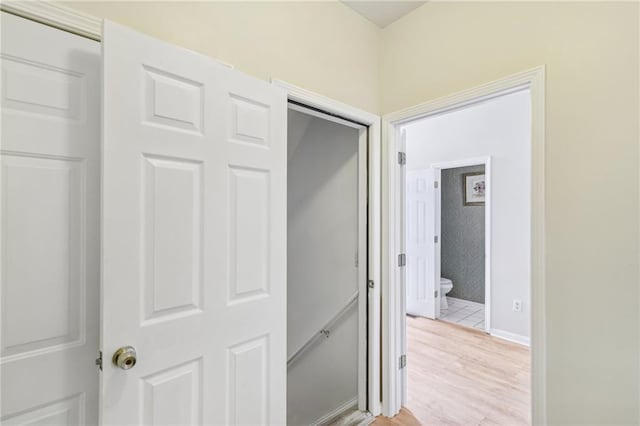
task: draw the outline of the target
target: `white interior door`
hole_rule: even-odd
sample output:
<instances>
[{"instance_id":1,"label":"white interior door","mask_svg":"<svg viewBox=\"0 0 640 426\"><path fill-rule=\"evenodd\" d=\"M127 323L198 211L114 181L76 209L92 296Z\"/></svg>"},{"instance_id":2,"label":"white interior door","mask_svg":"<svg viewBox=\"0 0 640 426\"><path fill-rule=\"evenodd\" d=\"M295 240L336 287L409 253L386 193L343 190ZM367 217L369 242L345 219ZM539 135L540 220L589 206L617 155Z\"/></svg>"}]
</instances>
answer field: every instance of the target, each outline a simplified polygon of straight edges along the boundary
<instances>
[{"instance_id":1,"label":"white interior door","mask_svg":"<svg viewBox=\"0 0 640 426\"><path fill-rule=\"evenodd\" d=\"M7 425L27 424L96 425L98 418L98 370L94 362L98 350L99 216L99 98L100 48L99 43L2 12L1 21L2 95L1 198L2 254L0 294L1 341L1 404L0 423Z\"/></svg>"},{"instance_id":2,"label":"white interior door","mask_svg":"<svg viewBox=\"0 0 640 426\"><path fill-rule=\"evenodd\" d=\"M101 391L103 424L187 425L196 424L284 424L286 420L286 93L277 88L232 70L207 57L162 42L107 21L103 28L104 100L102 338L104 361ZM121 346L135 347L138 362L127 371L112 364L112 355Z\"/></svg>"},{"instance_id":3,"label":"white interior door","mask_svg":"<svg viewBox=\"0 0 640 426\"><path fill-rule=\"evenodd\" d=\"M436 273L435 262L436 256L435 245L436 211L435 207L436 195L434 186L435 178L435 169L406 171L406 245L407 263L406 308L408 314L436 319L436 303L438 295L435 291L439 289L439 279L436 283Z\"/></svg>"}]
</instances>

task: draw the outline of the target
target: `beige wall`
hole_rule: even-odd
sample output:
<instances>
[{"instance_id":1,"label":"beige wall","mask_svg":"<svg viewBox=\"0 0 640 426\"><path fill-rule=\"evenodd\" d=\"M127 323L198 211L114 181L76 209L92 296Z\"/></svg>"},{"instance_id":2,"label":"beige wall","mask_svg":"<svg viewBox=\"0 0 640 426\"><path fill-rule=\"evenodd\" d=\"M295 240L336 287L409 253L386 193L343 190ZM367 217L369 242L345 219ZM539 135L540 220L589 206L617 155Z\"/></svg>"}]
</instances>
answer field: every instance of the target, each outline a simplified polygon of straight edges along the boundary
<instances>
[{"instance_id":1,"label":"beige wall","mask_svg":"<svg viewBox=\"0 0 640 426\"><path fill-rule=\"evenodd\" d=\"M156 37L232 64L236 69L266 80L272 77L289 82L374 113L378 112L378 69L379 31L377 27L338 2L136 2L113 2L61 2L67 6L123 24Z\"/></svg>"},{"instance_id":2,"label":"beige wall","mask_svg":"<svg viewBox=\"0 0 640 426\"><path fill-rule=\"evenodd\" d=\"M72 7L128 25L146 33L229 62L238 69L261 78L279 78L372 112L390 112L543 64L547 66L547 161L548 373L548 413L552 424L630 424L639 422L639 337L638 244L639 231L638 128L638 4L605 2L473 3L431 2L381 31L342 5L334 2L310 3L67 3Z\"/></svg>"},{"instance_id":3,"label":"beige wall","mask_svg":"<svg viewBox=\"0 0 640 426\"><path fill-rule=\"evenodd\" d=\"M429 3L382 31L381 66L381 110L390 112L490 81L542 64L547 66L546 142L547 244L548 417L551 424L639 424L639 391L638 196L638 48L638 4L602 2L588 3L440 3Z\"/></svg>"}]
</instances>

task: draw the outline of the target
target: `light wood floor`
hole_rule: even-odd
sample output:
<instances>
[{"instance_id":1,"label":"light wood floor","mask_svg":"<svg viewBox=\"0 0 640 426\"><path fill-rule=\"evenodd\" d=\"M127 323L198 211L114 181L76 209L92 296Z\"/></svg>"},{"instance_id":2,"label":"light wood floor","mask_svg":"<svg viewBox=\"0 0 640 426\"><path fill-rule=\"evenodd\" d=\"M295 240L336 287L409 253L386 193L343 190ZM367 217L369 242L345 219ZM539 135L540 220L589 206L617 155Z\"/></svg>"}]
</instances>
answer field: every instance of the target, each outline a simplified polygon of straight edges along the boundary
<instances>
[{"instance_id":1,"label":"light wood floor","mask_svg":"<svg viewBox=\"0 0 640 426\"><path fill-rule=\"evenodd\" d=\"M378 416L372 424L372 425L377 426L419 426L423 424L414 416L412 412L405 407L403 407L397 415L391 418L388 417Z\"/></svg>"},{"instance_id":2,"label":"light wood floor","mask_svg":"<svg viewBox=\"0 0 640 426\"><path fill-rule=\"evenodd\" d=\"M408 379L408 404L399 415L391 419L379 418L372 424L377 426L394 425L494 425L517 426L530 424L530 357L528 348L490 336L480 331L441 321L407 317L408 351L407 357Z\"/></svg>"}]
</instances>

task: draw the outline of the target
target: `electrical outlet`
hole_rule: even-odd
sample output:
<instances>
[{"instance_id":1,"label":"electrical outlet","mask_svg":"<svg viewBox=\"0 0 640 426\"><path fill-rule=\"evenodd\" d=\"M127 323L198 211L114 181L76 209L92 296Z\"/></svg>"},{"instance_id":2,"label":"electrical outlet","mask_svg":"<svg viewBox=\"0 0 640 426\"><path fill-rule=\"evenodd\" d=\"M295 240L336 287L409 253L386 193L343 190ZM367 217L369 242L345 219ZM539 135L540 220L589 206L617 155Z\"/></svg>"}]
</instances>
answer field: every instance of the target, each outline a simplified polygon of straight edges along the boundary
<instances>
[{"instance_id":1,"label":"electrical outlet","mask_svg":"<svg viewBox=\"0 0 640 426\"><path fill-rule=\"evenodd\" d=\"M513 311L517 312L521 312L522 310L522 301L517 299L514 299L513 302L513 308L512 306Z\"/></svg>"}]
</instances>

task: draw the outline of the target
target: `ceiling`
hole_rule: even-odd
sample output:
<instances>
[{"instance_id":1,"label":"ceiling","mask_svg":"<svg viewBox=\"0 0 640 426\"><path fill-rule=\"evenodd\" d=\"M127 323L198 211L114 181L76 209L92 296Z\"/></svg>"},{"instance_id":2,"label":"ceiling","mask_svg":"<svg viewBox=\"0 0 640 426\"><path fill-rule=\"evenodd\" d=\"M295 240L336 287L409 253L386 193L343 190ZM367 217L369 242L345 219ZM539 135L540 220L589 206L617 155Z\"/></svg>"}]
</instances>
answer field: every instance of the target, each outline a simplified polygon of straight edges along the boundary
<instances>
[{"instance_id":1,"label":"ceiling","mask_svg":"<svg viewBox=\"0 0 640 426\"><path fill-rule=\"evenodd\" d=\"M392 1L352 1L342 0L343 3L381 28L383 28L422 5L427 1L406 1L402 0Z\"/></svg>"}]
</instances>

